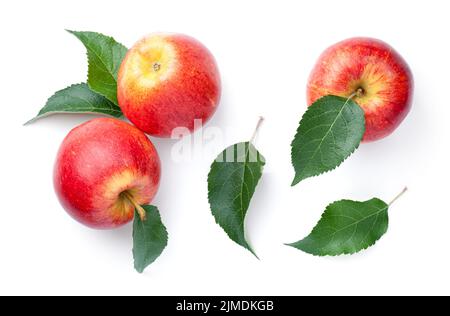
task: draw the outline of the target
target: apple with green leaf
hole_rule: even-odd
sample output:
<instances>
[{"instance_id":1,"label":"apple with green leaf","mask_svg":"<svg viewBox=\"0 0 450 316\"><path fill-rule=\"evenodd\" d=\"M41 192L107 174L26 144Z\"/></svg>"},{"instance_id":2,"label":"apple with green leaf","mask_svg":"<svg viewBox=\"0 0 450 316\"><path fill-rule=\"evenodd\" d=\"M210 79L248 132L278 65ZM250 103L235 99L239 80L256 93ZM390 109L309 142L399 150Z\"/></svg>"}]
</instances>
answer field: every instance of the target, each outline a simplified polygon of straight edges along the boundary
<instances>
[{"instance_id":1,"label":"apple with green leaf","mask_svg":"<svg viewBox=\"0 0 450 316\"><path fill-rule=\"evenodd\" d=\"M121 226L132 220L136 210L140 216L141 220L145 220L146 212L141 206L150 203L158 189L160 178L160 161L157 151L145 134L135 127L120 120L109 118L97 118L89 121L73 129L64 140L59 150L54 169L54 186L60 201L67 212L76 220L92 228L101 229L109 229Z\"/></svg>"},{"instance_id":2,"label":"apple with green leaf","mask_svg":"<svg viewBox=\"0 0 450 316\"><path fill-rule=\"evenodd\" d=\"M344 97L351 97L364 110L365 118L365 133L362 141L375 141L385 137L393 132L399 125L410 111L413 93L413 77L410 69L404 59L389 45L379 40L370 38L351 38L338 43L329 48L322 54L312 72L308 83L307 94L308 104L311 105L320 98L327 95L334 95Z\"/></svg>"}]
</instances>

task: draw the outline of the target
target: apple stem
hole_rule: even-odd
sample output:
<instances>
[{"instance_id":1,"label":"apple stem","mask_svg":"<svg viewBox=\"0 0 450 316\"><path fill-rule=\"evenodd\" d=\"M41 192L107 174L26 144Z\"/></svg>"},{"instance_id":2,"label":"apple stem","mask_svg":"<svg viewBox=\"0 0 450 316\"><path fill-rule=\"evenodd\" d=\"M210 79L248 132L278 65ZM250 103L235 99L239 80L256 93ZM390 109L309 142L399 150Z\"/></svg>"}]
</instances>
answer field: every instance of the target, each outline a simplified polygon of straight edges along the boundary
<instances>
[{"instance_id":1,"label":"apple stem","mask_svg":"<svg viewBox=\"0 0 450 316\"><path fill-rule=\"evenodd\" d=\"M142 221L145 221L146 219L146 212L143 208L143 207L138 204L130 193L125 191L124 193L123 191L123 196L134 206L140 217Z\"/></svg>"},{"instance_id":2,"label":"apple stem","mask_svg":"<svg viewBox=\"0 0 450 316\"><path fill-rule=\"evenodd\" d=\"M406 187L388 204L389 207L395 202L404 194L408 191L408 188Z\"/></svg>"},{"instance_id":3,"label":"apple stem","mask_svg":"<svg viewBox=\"0 0 450 316\"><path fill-rule=\"evenodd\" d=\"M155 62L153 65L153 69L156 73L157 72L161 69L161 64L159 62Z\"/></svg>"},{"instance_id":4,"label":"apple stem","mask_svg":"<svg viewBox=\"0 0 450 316\"><path fill-rule=\"evenodd\" d=\"M261 116L260 116L255 129L253 134L250 140L250 143L253 143L254 142L260 128L264 120L265 119Z\"/></svg>"},{"instance_id":5,"label":"apple stem","mask_svg":"<svg viewBox=\"0 0 450 316\"><path fill-rule=\"evenodd\" d=\"M359 88L355 91L348 97L347 102L351 99L353 99L355 97L360 97L364 96L365 93L363 88Z\"/></svg>"},{"instance_id":6,"label":"apple stem","mask_svg":"<svg viewBox=\"0 0 450 316\"><path fill-rule=\"evenodd\" d=\"M359 94L358 93L357 91L356 91L352 93L348 98L346 102L347 102L352 99Z\"/></svg>"},{"instance_id":7,"label":"apple stem","mask_svg":"<svg viewBox=\"0 0 450 316\"><path fill-rule=\"evenodd\" d=\"M359 98L364 96L365 92L363 88L358 88L356 91L354 96L360 97Z\"/></svg>"}]
</instances>

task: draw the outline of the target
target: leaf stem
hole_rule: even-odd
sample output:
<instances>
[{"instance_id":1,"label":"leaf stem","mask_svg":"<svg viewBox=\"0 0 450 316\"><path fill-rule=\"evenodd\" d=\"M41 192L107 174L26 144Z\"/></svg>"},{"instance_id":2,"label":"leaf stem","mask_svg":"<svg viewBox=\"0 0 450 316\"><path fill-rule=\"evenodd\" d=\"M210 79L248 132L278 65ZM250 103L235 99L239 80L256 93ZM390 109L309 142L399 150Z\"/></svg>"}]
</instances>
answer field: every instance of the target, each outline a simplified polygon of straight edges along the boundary
<instances>
[{"instance_id":1,"label":"leaf stem","mask_svg":"<svg viewBox=\"0 0 450 316\"><path fill-rule=\"evenodd\" d=\"M255 129L253 134L250 140L250 143L253 143L263 122L264 121L264 117L260 116Z\"/></svg>"},{"instance_id":2,"label":"leaf stem","mask_svg":"<svg viewBox=\"0 0 450 316\"><path fill-rule=\"evenodd\" d=\"M356 91L352 93L348 98L346 102L347 102L352 99L356 96L358 95L358 91Z\"/></svg>"},{"instance_id":3,"label":"leaf stem","mask_svg":"<svg viewBox=\"0 0 450 316\"><path fill-rule=\"evenodd\" d=\"M129 192L126 191L122 193L123 197L133 205L138 213L142 221L145 221L146 219L146 211L135 201L133 197Z\"/></svg>"},{"instance_id":4,"label":"leaf stem","mask_svg":"<svg viewBox=\"0 0 450 316\"><path fill-rule=\"evenodd\" d=\"M408 191L408 188L406 187L392 200L389 204L388 203L389 207L395 202L404 194Z\"/></svg>"}]
</instances>

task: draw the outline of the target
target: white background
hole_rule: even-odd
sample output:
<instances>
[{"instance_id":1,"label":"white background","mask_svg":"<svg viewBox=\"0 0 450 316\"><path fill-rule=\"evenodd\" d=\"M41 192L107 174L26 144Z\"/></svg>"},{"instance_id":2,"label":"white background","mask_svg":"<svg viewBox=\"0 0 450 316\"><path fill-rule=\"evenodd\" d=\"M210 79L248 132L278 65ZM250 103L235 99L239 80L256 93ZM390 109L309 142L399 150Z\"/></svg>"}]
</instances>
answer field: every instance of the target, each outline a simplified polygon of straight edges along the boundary
<instances>
[{"instance_id":1,"label":"white background","mask_svg":"<svg viewBox=\"0 0 450 316\"><path fill-rule=\"evenodd\" d=\"M41 1L0 1L0 89L1 93L0 218L0 294L111 294L186 295L449 294L450 269L449 146L449 104L450 44L448 36L450 7L448 1L249 1L130 1ZM228 129L227 139L214 145L219 147L249 139L259 114L266 118L256 144L268 160L267 169L252 202L247 221L248 237L262 260L257 260L248 252L232 242L215 222L208 208L206 178L210 163L218 152L201 155L192 160L176 163L171 160L172 141L153 139L163 162L162 184L154 204L158 206L170 234L169 244L161 257L141 275L133 270L131 248L131 225L115 231L98 231L87 229L71 219L60 206L53 191L52 170L57 149L68 131L91 117L82 115L50 117L24 128L21 124L33 117L54 91L85 80L87 67L84 46L63 29L96 31L111 35L128 47L145 34L156 31L182 32L196 37L209 47L218 61L223 81L223 97L219 110L208 125ZM301 116L306 109L305 86L310 71L320 53L331 44L354 35L377 37L393 45L409 63L415 76L416 90L411 113L394 134L382 141L364 145L337 170L320 177L306 180L292 189L293 168L290 163L290 143ZM365 200L376 196L389 202L406 184L411 190L390 209L390 230L375 247L351 257L316 258L282 244L298 240L310 232L328 203L343 198Z\"/></svg>"}]
</instances>

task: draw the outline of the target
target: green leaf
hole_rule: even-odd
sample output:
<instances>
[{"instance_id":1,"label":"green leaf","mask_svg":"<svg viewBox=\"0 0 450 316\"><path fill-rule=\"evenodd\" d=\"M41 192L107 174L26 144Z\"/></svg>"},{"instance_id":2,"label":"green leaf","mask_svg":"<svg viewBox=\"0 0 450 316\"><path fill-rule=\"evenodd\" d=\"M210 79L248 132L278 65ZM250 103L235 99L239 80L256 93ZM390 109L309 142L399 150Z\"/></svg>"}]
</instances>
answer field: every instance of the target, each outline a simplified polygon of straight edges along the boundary
<instances>
[{"instance_id":1,"label":"green leaf","mask_svg":"<svg viewBox=\"0 0 450 316\"><path fill-rule=\"evenodd\" d=\"M208 177L208 198L212 213L216 221L225 231L231 239L251 252L256 255L246 240L245 235L244 223L246 214L257 185L262 175L263 168L265 164L265 159L250 142L234 144L223 151L212 164Z\"/></svg>"},{"instance_id":2,"label":"green leaf","mask_svg":"<svg viewBox=\"0 0 450 316\"><path fill-rule=\"evenodd\" d=\"M302 240L289 245L310 254L318 256L335 256L345 254L353 254L365 249L373 245L387 232L389 219L388 218L388 211L389 205L379 199L376 198L363 202L347 200L343 200L330 204L326 209L321 219L311 233L311 234Z\"/></svg>"},{"instance_id":3,"label":"green leaf","mask_svg":"<svg viewBox=\"0 0 450 316\"><path fill-rule=\"evenodd\" d=\"M40 118L54 114L65 113L98 113L120 118L122 115L121 109L104 97L90 90L85 83L73 85L57 92L53 96L49 98L45 106L40 111L37 116L25 124L28 124Z\"/></svg>"},{"instance_id":4,"label":"green leaf","mask_svg":"<svg viewBox=\"0 0 450 316\"><path fill-rule=\"evenodd\" d=\"M117 42L111 37L106 36L99 33L91 32L78 32L68 30L68 32L74 35L83 43L87 50L88 62L88 84L91 89L107 98L116 104L118 104L117 97L117 77L120 66L127 52L127 48L123 45Z\"/></svg>"},{"instance_id":5,"label":"green leaf","mask_svg":"<svg viewBox=\"0 0 450 316\"><path fill-rule=\"evenodd\" d=\"M344 160L350 156L359 145L363 137L365 130L365 125L364 112L353 100L335 96L325 96L317 101L309 107L301 120L296 134L292 144L292 149L291 153L292 161L296 174L292 184L293 186L305 179L332 170L341 164Z\"/></svg>"},{"instance_id":6,"label":"green leaf","mask_svg":"<svg viewBox=\"0 0 450 316\"><path fill-rule=\"evenodd\" d=\"M146 206L142 206L146 213L146 218L143 222L136 211L133 227L133 252L135 269L140 273L144 271L146 267L155 261L160 255L166 247L168 239L168 235L165 227L161 220L157 207L148 205Z\"/></svg>"}]
</instances>

